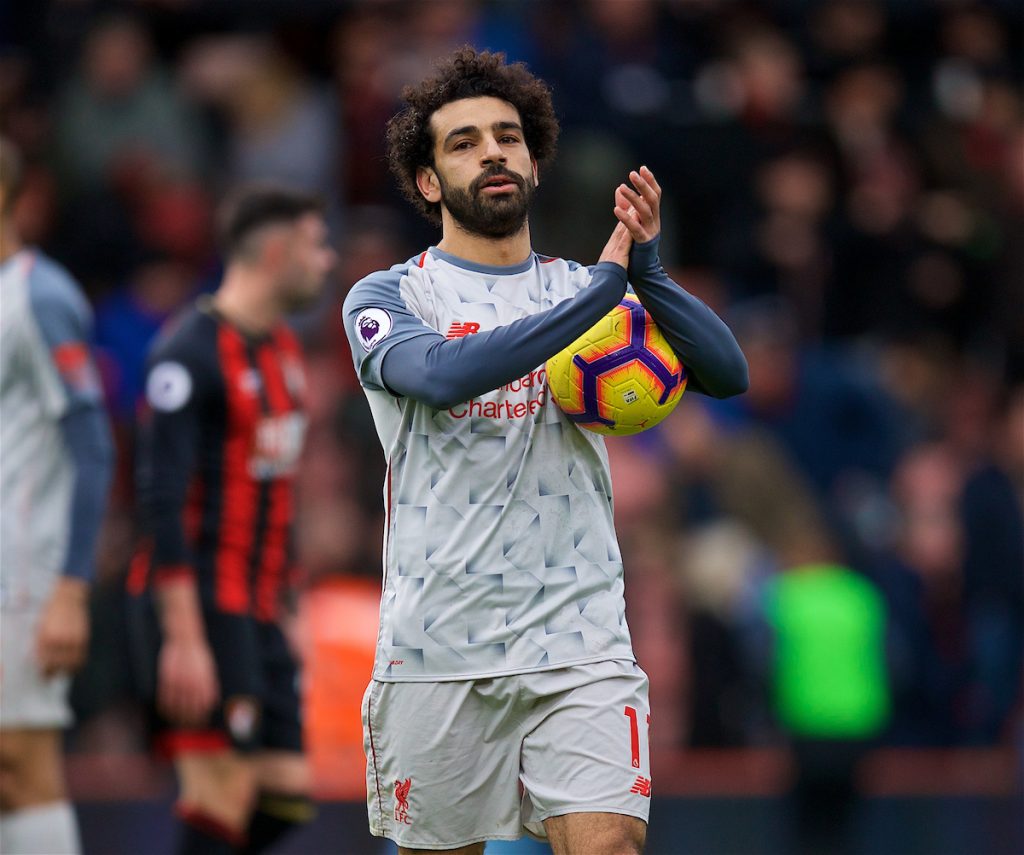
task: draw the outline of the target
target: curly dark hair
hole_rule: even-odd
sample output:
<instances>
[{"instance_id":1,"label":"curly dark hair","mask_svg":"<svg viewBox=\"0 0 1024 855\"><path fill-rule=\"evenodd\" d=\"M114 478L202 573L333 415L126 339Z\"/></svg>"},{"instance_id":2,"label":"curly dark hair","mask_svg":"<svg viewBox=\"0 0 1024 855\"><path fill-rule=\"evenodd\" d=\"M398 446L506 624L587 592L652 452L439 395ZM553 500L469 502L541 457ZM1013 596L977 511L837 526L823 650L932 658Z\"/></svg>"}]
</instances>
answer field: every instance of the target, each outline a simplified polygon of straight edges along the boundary
<instances>
[{"instance_id":1,"label":"curly dark hair","mask_svg":"<svg viewBox=\"0 0 1024 855\"><path fill-rule=\"evenodd\" d=\"M526 144L532 156L539 164L552 159L556 150L559 127L554 111L550 89L544 82L532 75L523 63L507 64L504 53L480 52L466 45L437 63L437 74L416 86L407 86L401 94L407 106L389 121L386 130L388 163L405 197L434 224L441 224L440 205L425 200L417 188L416 177L418 167L434 165L434 141L430 125L431 115L447 103L466 98L493 96L512 104L520 114Z\"/></svg>"}]
</instances>

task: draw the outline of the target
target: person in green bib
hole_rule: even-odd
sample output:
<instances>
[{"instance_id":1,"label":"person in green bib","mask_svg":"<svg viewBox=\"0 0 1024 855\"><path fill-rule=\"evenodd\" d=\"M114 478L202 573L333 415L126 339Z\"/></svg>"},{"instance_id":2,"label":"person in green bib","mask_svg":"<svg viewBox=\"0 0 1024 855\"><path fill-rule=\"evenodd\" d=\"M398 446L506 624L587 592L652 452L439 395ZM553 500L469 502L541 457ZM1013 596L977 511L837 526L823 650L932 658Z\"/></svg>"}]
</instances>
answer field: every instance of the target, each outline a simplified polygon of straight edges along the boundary
<instances>
[{"instance_id":1,"label":"person in green bib","mask_svg":"<svg viewBox=\"0 0 1024 855\"><path fill-rule=\"evenodd\" d=\"M886 651L887 614L882 594L868 578L840 564L823 562L797 565L776 577L766 590L765 613L774 635L771 686L774 711L781 728L791 737L797 768L795 795L801 852L840 853L848 849L847 819L856 800L854 777L857 761L888 724L891 703Z\"/></svg>"}]
</instances>

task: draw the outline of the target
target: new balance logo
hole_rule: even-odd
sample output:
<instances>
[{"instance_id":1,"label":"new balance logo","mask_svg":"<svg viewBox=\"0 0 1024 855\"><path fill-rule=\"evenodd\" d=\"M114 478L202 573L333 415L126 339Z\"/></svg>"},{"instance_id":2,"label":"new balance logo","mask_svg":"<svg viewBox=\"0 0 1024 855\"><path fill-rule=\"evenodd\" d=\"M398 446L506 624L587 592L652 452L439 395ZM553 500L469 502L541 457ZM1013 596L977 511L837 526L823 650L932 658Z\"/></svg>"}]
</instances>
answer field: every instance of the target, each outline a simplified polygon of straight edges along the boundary
<instances>
[{"instance_id":1,"label":"new balance logo","mask_svg":"<svg viewBox=\"0 0 1024 855\"><path fill-rule=\"evenodd\" d=\"M450 326L446 335L446 339L454 339L477 333L480 329L480 323L469 321L464 322L454 321Z\"/></svg>"},{"instance_id":2,"label":"new balance logo","mask_svg":"<svg viewBox=\"0 0 1024 855\"><path fill-rule=\"evenodd\" d=\"M636 780L630 789L630 793L638 794L649 799L651 796L651 780L643 776L637 776Z\"/></svg>"}]
</instances>

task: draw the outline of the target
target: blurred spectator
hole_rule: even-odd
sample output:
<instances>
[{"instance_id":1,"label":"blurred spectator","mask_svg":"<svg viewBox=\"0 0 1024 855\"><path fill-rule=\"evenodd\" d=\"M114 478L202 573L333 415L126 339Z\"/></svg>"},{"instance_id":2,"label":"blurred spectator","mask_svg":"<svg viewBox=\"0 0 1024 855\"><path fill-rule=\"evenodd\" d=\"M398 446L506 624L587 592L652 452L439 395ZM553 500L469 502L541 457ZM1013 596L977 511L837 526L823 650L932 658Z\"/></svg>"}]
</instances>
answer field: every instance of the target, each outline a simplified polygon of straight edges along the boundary
<instances>
[{"instance_id":1,"label":"blurred spectator","mask_svg":"<svg viewBox=\"0 0 1024 855\"><path fill-rule=\"evenodd\" d=\"M1005 442L994 434L1011 426L1012 410L997 421L994 412L986 424L990 434L980 456L948 441L914 447L904 456L894 474L892 489L900 523L894 562L882 566L879 578L890 598L894 614L898 693L893 738L901 742L941 744L994 744L1008 737L1013 711L1021 699L1020 666L1024 657L1024 524L1019 493L1012 479L1012 459L1020 457L1021 434Z\"/></svg>"},{"instance_id":2,"label":"blurred spectator","mask_svg":"<svg viewBox=\"0 0 1024 855\"><path fill-rule=\"evenodd\" d=\"M892 491L899 522L894 562L882 568L878 578L887 595L893 620L895 706L891 739L897 743L955 745L964 727L963 715L968 675L967 631L962 607L963 585L964 527L958 514L957 501L964 475L948 445L934 444L916 447L907 453L894 473Z\"/></svg>"},{"instance_id":3,"label":"blurred spectator","mask_svg":"<svg viewBox=\"0 0 1024 855\"><path fill-rule=\"evenodd\" d=\"M142 390L146 356L153 339L163 324L196 293L197 283L192 270L180 262L165 256L155 255L134 269L127 283L117 288L96 306L96 342L112 408L116 420L127 427L134 419Z\"/></svg>"},{"instance_id":4,"label":"blurred spectator","mask_svg":"<svg viewBox=\"0 0 1024 855\"><path fill-rule=\"evenodd\" d=\"M334 80L340 104L343 133L348 143L344 163L340 166L349 202L356 205L375 204L390 199L397 200L392 191L387 166L380 154L385 124L394 112L402 82L393 68L396 33L392 24L381 10L368 6L339 21L332 35L332 48Z\"/></svg>"},{"instance_id":5,"label":"blurred spectator","mask_svg":"<svg viewBox=\"0 0 1024 855\"><path fill-rule=\"evenodd\" d=\"M662 26L659 5L652 0L586 0L580 5L581 16L575 26L562 32L560 41L546 40L538 64L551 84L560 112L569 126L580 125L608 130L617 138L633 143L646 138L647 143L659 146L662 142L648 138L647 133L670 103L671 82L688 59L685 48L673 40L674 30Z\"/></svg>"},{"instance_id":6,"label":"blurred spectator","mask_svg":"<svg viewBox=\"0 0 1024 855\"><path fill-rule=\"evenodd\" d=\"M965 375L964 393L955 397L960 406L951 408L949 433L964 464L964 481L957 505L964 532L963 567L963 598L971 672L968 741L988 745L1010 736L1008 731L1014 706L1022 699L1019 679L1024 661L1024 514L1021 499L1013 480L1015 462L1024 447L1024 430L1013 434L1015 414L992 376L977 372Z\"/></svg>"},{"instance_id":7,"label":"blurred spectator","mask_svg":"<svg viewBox=\"0 0 1024 855\"><path fill-rule=\"evenodd\" d=\"M900 451L907 439L899 410L867 369L841 350L801 345L793 311L781 300L762 299L735 306L729 318L750 364L751 388L734 406L716 406L721 412L732 412L743 421L763 426L775 436L816 491L829 523L838 526L844 538L872 538L872 532L857 531L862 512L879 495Z\"/></svg>"},{"instance_id":8,"label":"blurred spectator","mask_svg":"<svg viewBox=\"0 0 1024 855\"><path fill-rule=\"evenodd\" d=\"M306 191L319 193L328 199L334 220L338 219L343 188L336 173L343 141L335 104L326 89L315 85L310 76L265 35L206 37L189 46L183 61L182 76L189 93L195 100L219 111L227 137L221 144L224 173L221 185L256 180L273 180Z\"/></svg>"},{"instance_id":9,"label":"blurred spectator","mask_svg":"<svg viewBox=\"0 0 1024 855\"><path fill-rule=\"evenodd\" d=\"M828 561L791 567L772 581L767 590L766 615L772 631L773 650L771 680L774 708L782 729L792 741L798 769L795 789L800 853L823 855L852 851L850 820L856 802L855 773L859 759L882 733L889 717L890 700L885 645L887 618L883 597L867 578L838 563Z\"/></svg>"},{"instance_id":10,"label":"blurred spectator","mask_svg":"<svg viewBox=\"0 0 1024 855\"><path fill-rule=\"evenodd\" d=\"M655 438L672 487L671 504L683 533L674 564L687 615L689 659L692 678L687 691L692 720L689 742L695 745L733 745L761 743L772 733L763 697L764 685L760 669L751 666L750 646L756 647L759 639L750 630L759 611L759 596L767 578L778 569L820 559L825 547L816 533L825 527L813 493L777 441L762 429L743 427L723 432L712 420L708 408L697 400L690 400L674 415L675 429L660 429Z\"/></svg>"},{"instance_id":11,"label":"blurred spectator","mask_svg":"<svg viewBox=\"0 0 1024 855\"><path fill-rule=\"evenodd\" d=\"M155 59L149 34L139 22L131 17L118 16L103 19L90 31L83 47L78 70L63 89L57 108L56 143L65 192L87 194L108 189L137 171L165 169L189 175L201 174L204 162L201 127L165 69Z\"/></svg>"},{"instance_id":12,"label":"blurred spectator","mask_svg":"<svg viewBox=\"0 0 1024 855\"><path fill-rule=\"evenodd\" d=\"M793 150L763 161L755 175L753 197L739 204L721 234L720 267L726 271L737 297L766 294L782 295L794 309L801 339L815 340L822 335L827 291L833 275L833 260L827 225L834 195L832 175L828 165L821 157L810 151Z\"/></svg>"},{"instance_id":13,"label":"blurred spectator","mask_svg":"<svg viewBox=\"0 0 1024 855\"><path fill-rule=\"evenodd\" d=\"M203 175L206 164L203 125L178 91L169 73L156 61L148 32L135 18L120 16L101 19L87 35L76 72L63 87L55 107L54 146L64 205L61 238L70 262L93 287L108 285L129 270L140 238L137 211L146 210L153 201L152 187L169 180L187 180Z\"/></svg>"},{"instance_id":14,"label":"blurred spectator","mask_svg":"<svg viewBox=\"0 0 1024 855\"><path fill-rule=\"evenodd\" d=\"M835 72L851 62L879 55L884 48L888 15L884 3L876 0L829 0L815 5L810 11L809 24L811 71L817 76L823 76Z\"/></svg>"}]
</instances>

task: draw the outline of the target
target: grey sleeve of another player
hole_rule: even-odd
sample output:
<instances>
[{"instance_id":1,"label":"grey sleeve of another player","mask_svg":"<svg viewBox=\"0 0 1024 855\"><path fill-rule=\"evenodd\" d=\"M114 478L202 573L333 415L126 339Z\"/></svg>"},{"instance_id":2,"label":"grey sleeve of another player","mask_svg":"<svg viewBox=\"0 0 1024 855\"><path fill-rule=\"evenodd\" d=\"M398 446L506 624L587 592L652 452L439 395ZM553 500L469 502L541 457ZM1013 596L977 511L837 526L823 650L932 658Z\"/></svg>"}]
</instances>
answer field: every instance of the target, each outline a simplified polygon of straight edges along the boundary
<instances>
[{"instance_id":1,"label":"grey sleeve of another player","mask_svg":"<svg viewBox=\"0 0 1024 855\"><path fill-rule=\"evenodd\" d=\"M56 376L63 387L65 403L59 417L61 432L74 468L69 542L63 569L64 574L89 580L94 574L96 541L105 510L114 457L110 428L103 404L102 390L88 344L91 322L89 307L75 285L56 271L44 269L32 274L30 282L30 304L32 316L48 353L40 356L41 369L49 373L48 385Z\"/></svg>"}]
</instances>

